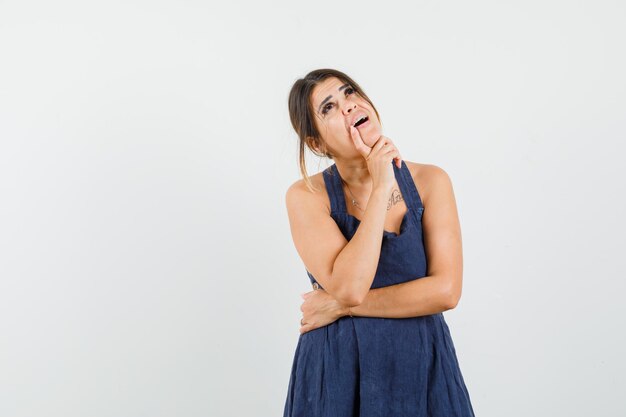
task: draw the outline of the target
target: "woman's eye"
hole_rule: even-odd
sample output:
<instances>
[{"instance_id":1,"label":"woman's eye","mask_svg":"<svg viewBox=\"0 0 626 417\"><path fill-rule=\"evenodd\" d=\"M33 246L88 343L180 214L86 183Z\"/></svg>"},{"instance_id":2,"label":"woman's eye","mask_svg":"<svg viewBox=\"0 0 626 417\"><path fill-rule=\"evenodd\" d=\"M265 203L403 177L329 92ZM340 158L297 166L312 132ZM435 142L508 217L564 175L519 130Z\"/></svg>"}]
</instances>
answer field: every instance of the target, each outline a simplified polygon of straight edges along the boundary
<instances>
[{"instance_id":1,"label":"woman's eye","mask_svg":"<svg viewBox=\"0 0 626 417\"><path fill-rule=\"evenodd\" d=\"M324 114L325 115L330 109L329 105L330 106L332 106L332 103L328 103L322 110L322 114ZM347 95L352 94L355 92L353 88L351 87L349 87L345 89L345 94Z\"/></svg>"}]
</instances>

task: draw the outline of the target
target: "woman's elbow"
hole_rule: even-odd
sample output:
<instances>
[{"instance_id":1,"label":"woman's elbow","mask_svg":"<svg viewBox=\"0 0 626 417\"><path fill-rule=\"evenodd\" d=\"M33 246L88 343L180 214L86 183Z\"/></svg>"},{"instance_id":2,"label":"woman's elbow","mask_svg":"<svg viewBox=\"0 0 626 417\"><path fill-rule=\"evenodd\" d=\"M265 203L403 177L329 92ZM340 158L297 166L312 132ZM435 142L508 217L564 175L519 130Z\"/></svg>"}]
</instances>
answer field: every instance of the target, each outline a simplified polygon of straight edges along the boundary
<instances>
[{"instance_id":1,"label":"woman's elbow","mask_svg":"<svg viewBox=\"0 0 626 417\"><path fill-rule=\"evenodd\" d=\"M359 305L363 302L364 297L359 294L355 291L351 290L347 290L338 293L336 297L337 301L341 304L346 307L355 307Z\"/></svg>"},{"instance_id":2,"label":"woman's elbow","mask_svg":"<svg viewBox=\"0 0 626 417\"><path fill-rule=\"evenodd\" d=\"M356 307L362 303L366 295L359 289L355 289L353 286L344 284L334 289L334 296L338 302L347 307Z\"/></svg>"},{"instance_id":3,"label":"woman's elbow","mask_svg":"<svg viewBox=\"0 0 626 417\"><path fill-rule=\"evenodd\" d=\"M461 290L460 286L453 286L446 291L445 291L443 296L445 307L449 310L456 308L460 300L461 296Z\"/></svg>"}]
</instances>

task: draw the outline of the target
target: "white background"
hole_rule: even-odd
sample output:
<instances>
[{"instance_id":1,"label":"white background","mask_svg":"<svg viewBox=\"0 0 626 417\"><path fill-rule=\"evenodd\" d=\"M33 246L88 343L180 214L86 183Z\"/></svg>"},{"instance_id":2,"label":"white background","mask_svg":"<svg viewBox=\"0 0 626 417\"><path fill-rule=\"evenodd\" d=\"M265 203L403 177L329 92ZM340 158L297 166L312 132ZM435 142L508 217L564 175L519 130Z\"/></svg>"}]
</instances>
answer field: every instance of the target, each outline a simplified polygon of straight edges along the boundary
<instances>
[{"instance_id":1,"label":"white background","mask_svg":"<svg viewBox=\"0 0 626 417\"><path fill-rule=\"evenodd\" d=\"M341 1L294 2L128 1L0 1L0 413L3 417L74 416L281 416L299 329L301 293L312 289L291 239L284 200L285 189L298 178L296 136L289 123L286 97L293 82L313 69L327 67L343 70L361 84L379 110L385 134L394 140L406 160L441 166L453 180L462 227L465 262L463 296L456 309L444 312L477 416L625 416L625 254L624 141L626 137L626 7L621 1L419 1L415 2ZM310 157L310 174L329 165Z\"/></svg>"}]
</instances>

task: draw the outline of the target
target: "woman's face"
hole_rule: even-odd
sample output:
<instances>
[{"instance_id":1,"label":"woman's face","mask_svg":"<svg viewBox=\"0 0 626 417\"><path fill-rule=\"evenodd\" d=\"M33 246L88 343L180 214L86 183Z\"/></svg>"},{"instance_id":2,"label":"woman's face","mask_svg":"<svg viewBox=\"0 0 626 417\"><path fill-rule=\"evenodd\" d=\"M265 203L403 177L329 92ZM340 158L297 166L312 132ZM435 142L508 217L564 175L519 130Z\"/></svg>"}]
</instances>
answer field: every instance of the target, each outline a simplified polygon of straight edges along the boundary
<instances>
[{"instance_id":1,"label":"woman's face","mask_svg":"<svg viewBox=\"0 0 626 417\"><path fill-rule=\"evenodd\" d=\"M349 157L360 155L356 149L350 136L350 125L354 125L363 116L367 117L365 122L356 126L364 143L371 148L381 135L382 130L381 125L372 106L354 91L351 86L334 77L329 77L314 88L311 95L311 99L316 127L330 151L334 155Z\"/></svg>"}]
</instances>

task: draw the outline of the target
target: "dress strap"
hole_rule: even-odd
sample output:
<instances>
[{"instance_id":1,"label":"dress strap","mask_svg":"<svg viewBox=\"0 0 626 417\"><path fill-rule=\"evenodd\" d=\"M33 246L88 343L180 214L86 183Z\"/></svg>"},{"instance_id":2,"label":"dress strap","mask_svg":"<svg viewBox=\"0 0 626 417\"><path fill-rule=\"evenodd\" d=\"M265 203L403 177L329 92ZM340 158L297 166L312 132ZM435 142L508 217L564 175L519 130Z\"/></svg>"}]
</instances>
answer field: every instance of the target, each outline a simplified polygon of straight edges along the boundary
<instances>
[{"instance_id":1,"label":"dress strap","mask_svg":"<svg viewBox=\"0 0 626 417\"><path fill-rule=\"evenodd\" d=\"M323 176L329 198L331 207L331 212L347 212L346 204L341 179L335 163L323 171Z\"/></svg>"},{"instance_id":2,"label":"dress strap","mask_svg":"<svg viewBox=\"0 0 626 417\"><path fill-rule=\"evenodd\" d=\"M415 183L413 179L410 171L404 160L402 159L401 168L397 168L394 162L393 166L402 194L405 199L405 204L410 207L416 210L423 207L421 199Z\"/></svg>"}]
</instances>

